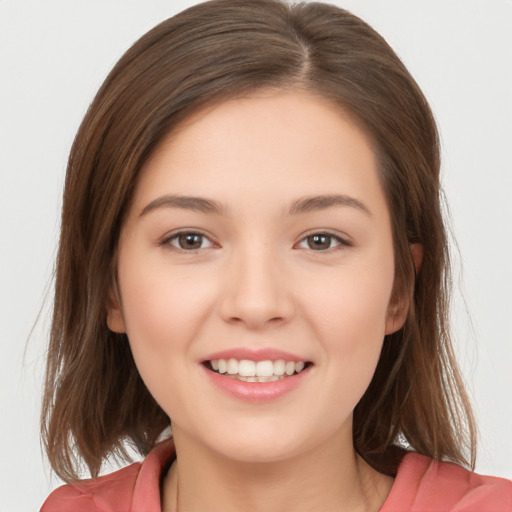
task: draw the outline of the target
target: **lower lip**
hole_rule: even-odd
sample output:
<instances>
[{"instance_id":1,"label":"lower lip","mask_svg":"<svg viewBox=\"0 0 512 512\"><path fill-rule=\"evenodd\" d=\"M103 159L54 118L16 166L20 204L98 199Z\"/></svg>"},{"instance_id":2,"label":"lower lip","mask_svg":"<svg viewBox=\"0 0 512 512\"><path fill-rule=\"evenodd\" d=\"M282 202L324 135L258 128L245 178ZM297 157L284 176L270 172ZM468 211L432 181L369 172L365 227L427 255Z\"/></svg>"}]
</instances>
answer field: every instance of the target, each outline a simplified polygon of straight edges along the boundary
<instances>
[{"instance_id":1,"label":"lower lip","mask_svg":"<svg viewBox=\"0 0 512 512\"><path fill-rule=\"evenodd\" d=\"M251 402L265 402L275 400L296 388L309 374L312 364L299 373L284 378L277 381L260 383L256 383L243 381L214 372L203 366L205 372L212 383L235 398Z\"/></svg>"}]
</instances>

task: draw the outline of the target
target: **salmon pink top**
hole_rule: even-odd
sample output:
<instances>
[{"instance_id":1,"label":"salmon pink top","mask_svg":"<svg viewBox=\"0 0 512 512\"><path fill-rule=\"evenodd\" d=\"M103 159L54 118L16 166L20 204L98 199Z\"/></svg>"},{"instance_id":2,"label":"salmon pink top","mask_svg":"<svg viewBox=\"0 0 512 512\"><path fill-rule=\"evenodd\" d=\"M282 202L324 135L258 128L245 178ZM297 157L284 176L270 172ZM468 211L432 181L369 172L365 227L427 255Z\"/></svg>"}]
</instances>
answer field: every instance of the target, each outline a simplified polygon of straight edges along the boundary
<instances>
[{"instance_id":1,"label":"salmon pink top","mask_svg":"<svg viewBox=\"0 0 512 512\"><path fill-rule=\"evenodd\" d=\"M479 475L452 463L433 461L425 456L410 452L402 460L392 489L380 512L512 512L512 481L501 478ZM91 480L85 480L59 487L47 499L41 508L41 512L161 512L160 485L162 477L175 453L172 441L163 441L153 450L142 463L135 463L113 473Z\"/></svg>"}]
</instances>

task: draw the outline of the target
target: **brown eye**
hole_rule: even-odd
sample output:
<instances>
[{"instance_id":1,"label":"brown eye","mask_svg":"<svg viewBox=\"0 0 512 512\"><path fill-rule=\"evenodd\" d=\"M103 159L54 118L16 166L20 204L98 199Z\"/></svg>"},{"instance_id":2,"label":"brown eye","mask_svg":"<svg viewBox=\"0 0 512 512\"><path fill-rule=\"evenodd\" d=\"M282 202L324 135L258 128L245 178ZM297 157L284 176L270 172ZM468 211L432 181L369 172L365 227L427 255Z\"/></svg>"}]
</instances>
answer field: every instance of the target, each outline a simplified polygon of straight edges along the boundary
<instances>
[{"instance_id":1,"label":"brown eye","mask_svg":"<svg viewBox=\"0 0 512 512\"><path fill-rule=\"evenodd\" d=\"M314 234L316 235L311 235L306 238L308 247L314 250L325 250L330 248L331 244L331 236L324 234Z\"/></svg>"},{"instance_id":2,"label":"brown eye","mask_svg":"<svg viewBox=\"0 0 512 512\"><path fill-rule=\"evenodd\" d=\"M182 234L178 236L178 243L181 249L199 249L202 244L202 235L191 233L189 234Z\"/></svg>"},{"instance_id":3,"label":"brown eye","mask_svg":"<svg viewBox=\"0 0 512 512\"><path fill-rule=\"evenodd\" d=\"M212 247L212 242L205 236L200 233L192 232L182 232L176 234L164 241L163 245L169 245L177 249L180 249L186 251L190 251L202 249Z\"/></svg>"},{"instance_id":4,"label":"brown eye","mask_svg":"<svg viewBox=\"0 0 512 512\"><path fill-rule=\"evenodd\" d=\"M315 233L308 236L301 240L299 247L316 251L327 251L336 248L340 246L350 246L350 243L338 236L332 234L326 233Z\"/></svg>"}]
</instances>

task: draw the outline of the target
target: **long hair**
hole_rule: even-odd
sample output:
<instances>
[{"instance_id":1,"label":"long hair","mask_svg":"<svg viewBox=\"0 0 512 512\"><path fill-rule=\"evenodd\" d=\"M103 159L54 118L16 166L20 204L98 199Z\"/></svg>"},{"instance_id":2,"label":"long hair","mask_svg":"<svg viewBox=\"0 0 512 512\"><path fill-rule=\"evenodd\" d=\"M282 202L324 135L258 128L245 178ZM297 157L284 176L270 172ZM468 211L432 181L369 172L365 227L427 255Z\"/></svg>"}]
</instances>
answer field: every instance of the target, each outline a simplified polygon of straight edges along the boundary
<instances>
[{"instance_id":1,"label":"long hair","mask_svg":"<svg viewBox=\"0 0 512 512\"><path fill-rule=\"evenodd\" d=\"M410 297L410 309L403 329L386 337L374 377L354 411L353 438L355 449L375 469L394 476L403 453L400 445L437 459L449 460L474 467L476 434L472 412L452 350L448 321L450 286L448 243L441 208L439 141L434 118L422 92L392 49L371 27L347 11L321 3L288 4L277 0L215 0L197 5L161 23L138 40L120 59L97 93L81 125L72 146L66 174L59 249L55 275L55 293L42 412L42 437L53 470L66 482L79 478L79 466L85 462L92 476L97 475L105 458L116 454L128 460L127 445L146 455L170 420L150 394L139 376L125 335L109 331L106 322L108 292L115 280L117 240L142 166L163 137L199 108L259 89L270 87L312 92L336 102L357 119L372 142L377 157L379 176L391 214L397 286ZM422 269L416 276L409 243L422 243L424 250Z\"/></svg>"}]
</instances>

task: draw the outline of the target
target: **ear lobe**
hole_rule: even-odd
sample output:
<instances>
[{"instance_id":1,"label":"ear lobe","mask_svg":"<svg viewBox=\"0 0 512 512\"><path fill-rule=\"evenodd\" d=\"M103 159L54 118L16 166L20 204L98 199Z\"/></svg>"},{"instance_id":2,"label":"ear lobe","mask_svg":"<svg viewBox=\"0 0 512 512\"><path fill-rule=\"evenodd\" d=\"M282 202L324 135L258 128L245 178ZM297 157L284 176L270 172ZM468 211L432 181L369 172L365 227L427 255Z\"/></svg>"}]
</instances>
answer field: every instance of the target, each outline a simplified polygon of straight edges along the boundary
<instances>
[{"instance_id":1,"label":"ear lobe","mask_svg":"<svg viewBox=\"0 0 512 512\"><path fill-rule=\"evenodd\" d=\"M406 320L409 307L409 299L404 296L398 296L398 294L394 292L389 304L387 314L385 329L385 334L387 335L392 334L402 328ZM405 295L402 292L401 295Z\"/></svg>"},{"instance_id":2,"label":"ear lobe","mask_svg":"<svg viewBox=\"0 0 512 512\"><path fill-rule=\"evenodd\" d=\"M120 300L111 288L108 294L107 324L108 328L112 331L118 333L126 333L126 328L123 314L120 302Z\"/></svg>"},{"instance_id":3,"label":"ear lobe","mask_svg":"<svg viewBox=\"0 0 512 512\"><path fill-rule=\"evenodd\" d=\"M385 330L385 335L392 334L402 328L405 323L409 309L410 301L406 290L395 288L388 307ZM409 245L412 259L414 264L416 277L419 273L423 259L423 245L419 243L413 243Z\"/></svg>"}]
</instances>

